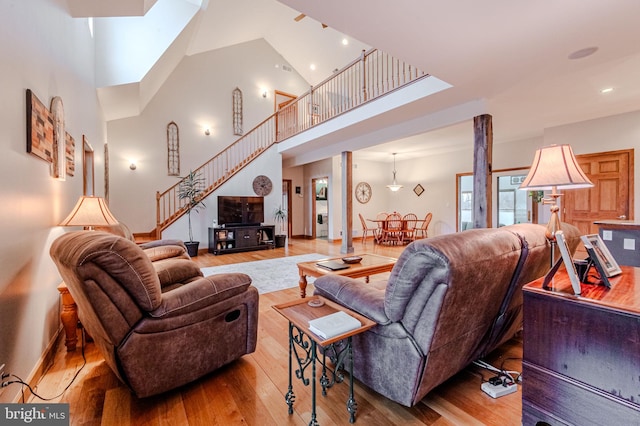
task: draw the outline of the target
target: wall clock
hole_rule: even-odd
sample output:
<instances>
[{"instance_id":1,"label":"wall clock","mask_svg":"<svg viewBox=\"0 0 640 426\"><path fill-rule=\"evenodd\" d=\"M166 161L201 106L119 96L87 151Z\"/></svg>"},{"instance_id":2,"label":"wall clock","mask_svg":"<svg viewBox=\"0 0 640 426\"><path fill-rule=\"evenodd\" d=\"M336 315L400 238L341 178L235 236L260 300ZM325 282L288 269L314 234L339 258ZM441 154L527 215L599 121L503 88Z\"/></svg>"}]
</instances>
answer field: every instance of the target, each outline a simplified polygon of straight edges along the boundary
<instances>
[{"instance_id":1,"label":"wall clock","mask_svg":"<svg viewBox=\"0 0 640 426\"><path fill-rule=\"evenodd\" d=\"M365 182L361 182L356 185L355 192L355 196L358 202L364 204L368 202L371 198L372 192L371 188L369 184Z\"/></svg>"},{"instance_id":2,"label":"wall clock","mask_svg":"<svg viewBox=\"0 0 640 426\"><path fill-rule=\"evenodd\" d=\"M258 175L253 181L253 189L255 193L260 196L265 196L269 194L272 190L272 183L268 176L262 175Z\"/></svg>"}]
</instances>

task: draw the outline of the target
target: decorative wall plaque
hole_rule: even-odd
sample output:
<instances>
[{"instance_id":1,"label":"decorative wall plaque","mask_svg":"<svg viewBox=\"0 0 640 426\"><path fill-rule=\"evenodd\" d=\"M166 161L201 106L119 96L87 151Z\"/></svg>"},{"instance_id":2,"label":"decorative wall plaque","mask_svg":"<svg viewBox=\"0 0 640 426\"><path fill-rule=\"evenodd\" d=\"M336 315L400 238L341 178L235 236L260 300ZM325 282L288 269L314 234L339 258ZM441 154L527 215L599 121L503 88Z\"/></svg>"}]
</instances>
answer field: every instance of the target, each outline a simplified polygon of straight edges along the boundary
<instances>
[{"instance_id":1,"label":"decorative wall plaque","mask_svg":"<svg viewBox=\"0 0 640 426\"><path fill-rule=\"evenodd\" d=\"M64 161L66 165L66 175L74 177L75 173L75 141L73 137L69 133L65 132L65 156Z\"/></svg>"},{"instance_id":2,"label":"decorative wall plaque","mask_svg":"<svg viewBox=\"0 0 640 426\"><path fill-rule=\"evenodd\" d=\"M40 158L49 163L53 163L53 135L54 131L53 126L53 119L49 111L41 101L34 95L30 89L27 89L26 94L27 118L27 152L32 154Z\"/></svg>"},{"instance_id":3,"label":"decorative wall plaque","mask_svg":"<svg viewBox=\"0 0 640 426\"><path fill-rule=\"evenodd\" d=\"M233 117L233 129L234 135L241 136L243 135L243 104L242 93L240 89L236 87L233 91L232 97L233 109L232 113Z\"/></svg>"},{"instance_id":4,"label":"decorative wall plaque","mask_svg":"<svg viewBox=\"0 0 640 426\"><path fill-rule=\"evenodd\" d=\"M413 190L416 195L419 196L424 192L424 189L421 184L417 184L414 188Z\"/></svg>"},{"instance_id":5,"label":"decorative wall plaque","mask_svg":"<svg viewBox=\"0 0 640 426\"><path fill-rule=\"evenodd\" d=\"M172 121L167 126L167 142L168 176L180 176L180 164L179 141L179 131L178 127L176 123Z\"/></svg>"}]
</instances>

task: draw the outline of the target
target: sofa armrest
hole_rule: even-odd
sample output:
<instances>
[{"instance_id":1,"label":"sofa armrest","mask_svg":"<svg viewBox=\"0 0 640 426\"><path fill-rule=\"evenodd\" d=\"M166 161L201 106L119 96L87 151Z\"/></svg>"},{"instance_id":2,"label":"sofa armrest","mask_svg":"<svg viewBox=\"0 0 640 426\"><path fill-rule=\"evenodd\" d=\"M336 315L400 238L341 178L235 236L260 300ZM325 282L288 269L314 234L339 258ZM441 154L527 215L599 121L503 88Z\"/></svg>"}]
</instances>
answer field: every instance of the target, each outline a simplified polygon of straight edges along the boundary
<instances>
[{"instance_id":1,"label":"sofa armrest","mask_svg":"<svg viewBox=\"0 0 640 426\"><path fill-rule=\"evenodd\" d=\"M337 275L325 275L315 280L314 285L314 295L320 295L361 314L381 325L391 324L391 320L385 315L384 306L385 292L377 289L361 281L346 277Z\"/></svg>"},{"instance_id":2,"label":"sofa armrest","mask_svg":"<svg viewBox=\"0 0 640 426\"><path fill-rule=\"evenodd\" d=\"M186 246L182 240L172 239L162 239L160 240L155 240L144 243L139 244L139 248L145 249L164 246L170 245L171 246L178 246L182 248L186 251Z\"/></svg>"},{"instance_id":3,"label":"sofa armrest","mask_svg":"<svg viewBox=\"0 0 640 426\"><path fill-rule=\"evenodd\" d=\"M174 258L185 259L191 259L183 242L179 240L168 239L166 240L157 240L141 244L139 246L149 258L153 262L161 260Z\"/></svg>"},{"instance_id":4,"label":"sofa armrest","mask_svg":"<svg viewBox=\"0 0 640 426\"><path fill-rule=\"evenodd\" d=\"M248 289L251 283L251 279L248 275L241 273L226 273L213 275L197 279L186 284L166 292L162 294L162 300L160 306L156 309L149 312L149 315L155 318L165 318L199 310L205 307L217 304L222 301L244 292Z\"/></svg>"},{"instance_id":5,"label":"sofa armrest","mask_svg":"<svg viewBox=\"0 0 640 426\"><path fill-rule=\"evenodd\" d=\"M153 267L157 273L160 283L162 292L166 292L172 290L177 285L183 285L187 283L203 276L202 272L196 263L189 259L189 260L181 258L168 258L152 262Z\"/></svg>"}]
</instances>

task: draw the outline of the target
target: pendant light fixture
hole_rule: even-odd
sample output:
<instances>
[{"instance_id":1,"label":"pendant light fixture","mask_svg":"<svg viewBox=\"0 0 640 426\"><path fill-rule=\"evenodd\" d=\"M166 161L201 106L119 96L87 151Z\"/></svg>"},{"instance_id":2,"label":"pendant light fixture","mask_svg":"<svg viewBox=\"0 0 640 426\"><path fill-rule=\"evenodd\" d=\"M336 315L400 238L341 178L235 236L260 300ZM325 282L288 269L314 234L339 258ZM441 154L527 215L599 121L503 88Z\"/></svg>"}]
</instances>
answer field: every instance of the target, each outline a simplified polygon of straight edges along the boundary
<instances>
[{"instance_id":1,"label":"pendant light fixture","mask_svg":"<svg viewBox=\"0 0 640 426\"><path fill-rule=\"evenodd\" d=\"M397 191L403 187L403 185L401 185L397 184L396 179L396 172L395 157L397 153L393 153L393 160L394 164L393 171L393 180L392 184L386 186L393 192Z\"/></svg>"}]
</instances>

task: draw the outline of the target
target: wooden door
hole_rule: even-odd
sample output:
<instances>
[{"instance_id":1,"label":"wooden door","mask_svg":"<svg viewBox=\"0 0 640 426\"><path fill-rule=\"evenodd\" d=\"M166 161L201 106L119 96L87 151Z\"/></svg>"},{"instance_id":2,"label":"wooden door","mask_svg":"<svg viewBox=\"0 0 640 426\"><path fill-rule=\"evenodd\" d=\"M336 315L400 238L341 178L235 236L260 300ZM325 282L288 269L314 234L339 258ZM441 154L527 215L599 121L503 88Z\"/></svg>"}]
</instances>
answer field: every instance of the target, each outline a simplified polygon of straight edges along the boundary
<instances>
[{"instance_id":1,"label":"wooden door","mask_svg":"<svg viewBox=\"0 0 640 426\"><path fill-rule=\"evenodd\" d=\"M293 95L278 91L275 91L274 104L274 112L276 112L276 140L279 141L284 139L294 134L297 126L297 106L293 105L285 110L281 111L288 105L292 103L297 97Z\"/></svg>"},{"instance_id":2,"label":"wooden door","mask_svg":"<svg viewBox=\"0 0 640 426\"><path fill-rule=\"evenodd\" d=\"M563 191L562 203L562 221L572 224L579 228L582 234L598 234L598 226L594 225L593 221L608 219L633 219L633 203L634 149L626 150L580 155L576 156L579 164L587 176L593 183L595 187L584 189Z\"/></svg>"}]
</instances>

